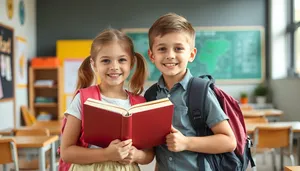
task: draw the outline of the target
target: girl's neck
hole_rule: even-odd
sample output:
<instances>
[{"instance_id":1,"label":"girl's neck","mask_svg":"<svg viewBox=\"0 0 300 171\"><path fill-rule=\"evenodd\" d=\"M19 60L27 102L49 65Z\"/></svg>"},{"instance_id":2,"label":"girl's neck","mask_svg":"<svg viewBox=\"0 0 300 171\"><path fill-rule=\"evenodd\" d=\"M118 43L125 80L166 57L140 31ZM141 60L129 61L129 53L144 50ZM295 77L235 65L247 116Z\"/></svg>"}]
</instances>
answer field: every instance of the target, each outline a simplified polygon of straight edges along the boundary
<instances>
[{"instance_id":1,"label":"girl's neck","mask_svg":"<svg viewBox=\"0 0 300 171\"><path fill-rule=\"evenodd\" d=\"M123 88L123 86L108 86L107 84L107 86L103 84L100 84L99 86L101 94L107 97L114 98L122 99L126 99L128 98L127 95L126 91Z\"/></svg>"}]
</instances>

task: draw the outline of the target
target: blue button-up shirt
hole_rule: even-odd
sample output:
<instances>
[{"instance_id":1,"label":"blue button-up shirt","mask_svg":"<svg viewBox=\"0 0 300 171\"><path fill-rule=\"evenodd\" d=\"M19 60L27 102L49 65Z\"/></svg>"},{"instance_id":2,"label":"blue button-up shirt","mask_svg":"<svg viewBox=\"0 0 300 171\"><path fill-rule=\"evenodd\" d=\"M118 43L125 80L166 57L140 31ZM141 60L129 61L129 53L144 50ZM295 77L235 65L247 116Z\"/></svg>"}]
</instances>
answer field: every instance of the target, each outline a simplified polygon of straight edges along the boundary
<instances>
[{"instance_id":1,"label":"blue button-up shirt","mask_svg":"<svg viewBox=\"0 0 300 171\"><path fill-rule=\"evenodd\" d=\"M162 76L160 78L157 85L158 86L157 99L168 97L174 105L173 126L180 131L183 135L188 136L196 136L196 132L193 128L190 122L188 114L187 99L187 89L189 81L192 77L190 72L187 68L187 72L182 80L174 85L169 91L166 87L164 80ZM165 144L156 147L155 149L158 166L159 171L199 171L197 160L197 153L191 151L173 152L169 151ZM211 127L220 122L229 118L224 113L220 106L211 89L209 89L206 102L206 108L208 113L208 117L206 122L209 127ZM206 171L211 171L210 167L207 161L205 159L205 165Z\"/></svg>"}]
</instances>

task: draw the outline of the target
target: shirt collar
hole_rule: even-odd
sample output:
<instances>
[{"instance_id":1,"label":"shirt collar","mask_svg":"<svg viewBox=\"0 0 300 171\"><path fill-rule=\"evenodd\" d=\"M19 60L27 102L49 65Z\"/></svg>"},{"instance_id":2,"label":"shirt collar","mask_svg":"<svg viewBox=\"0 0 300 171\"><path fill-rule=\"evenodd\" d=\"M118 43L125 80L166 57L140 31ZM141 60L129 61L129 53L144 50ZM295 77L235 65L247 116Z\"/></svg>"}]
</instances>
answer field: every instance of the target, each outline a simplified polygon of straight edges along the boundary
<instances>
[{"instance_id":1,"label":"shirt collar","mask_svg":"<svg viewBox=\"0 0 300 171\"><path fill-rule=\"evenodd\" d=\"M187 90L188 84L190 79L193 77L192 74L191 74L189 69L187 69L187 71L184 77L179 83L184 89L185 90ZM164 80L162 74L159 79L157 84L159 88L166 88Z\"/></svg>"}]
</instances>

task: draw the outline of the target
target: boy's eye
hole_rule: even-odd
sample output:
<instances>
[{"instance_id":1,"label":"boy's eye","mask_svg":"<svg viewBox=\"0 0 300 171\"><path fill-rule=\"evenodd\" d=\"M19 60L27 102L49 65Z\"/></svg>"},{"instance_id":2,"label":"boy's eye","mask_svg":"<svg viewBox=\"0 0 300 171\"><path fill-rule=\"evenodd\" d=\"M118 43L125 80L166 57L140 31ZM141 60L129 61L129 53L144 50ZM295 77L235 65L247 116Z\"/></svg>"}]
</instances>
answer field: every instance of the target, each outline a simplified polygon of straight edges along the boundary
<instances>
[{"instance_id":1,"label":"boy's eye","mask_svg":"<svg viewBox=\"0 0 300 171\"><path fill-rule=\"evenodd\" d=\"M165 51L167 49L165 47L162 47L158 48L158 51Z\"/></svg>"},{"instance_id":2,"label":"boy's eye","mask_svg":"<svg viewBox=\"0 0 300 171\"><path fill-rule=\"evenodd\" d=\"M181 51L185 49L181 47L177 47L176 46L175 51Z\"/></svg>"}]
</instances>

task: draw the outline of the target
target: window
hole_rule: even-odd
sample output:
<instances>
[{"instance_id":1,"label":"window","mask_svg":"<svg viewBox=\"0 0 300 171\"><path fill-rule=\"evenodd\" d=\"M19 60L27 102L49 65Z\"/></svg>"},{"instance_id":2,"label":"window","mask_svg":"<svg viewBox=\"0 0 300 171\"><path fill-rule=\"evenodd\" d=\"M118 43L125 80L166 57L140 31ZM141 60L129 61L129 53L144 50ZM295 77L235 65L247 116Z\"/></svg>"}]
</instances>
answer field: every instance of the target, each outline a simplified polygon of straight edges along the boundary
<instances>
[{"instance_id":1,"label":"window","mask_svg":"<svg viewBox=\"0 0 300 171\"><path fill-rule=\"evenodd\" d=\"M300 73L300 0L294 0L293 7L293 13L295 13L291 16L293 16L293 26L291 30L293 33L294 31L294 40L293 45L294 53L292 61L293 59L293 61L295 72Z\"/></svg>"}]
</instances>

